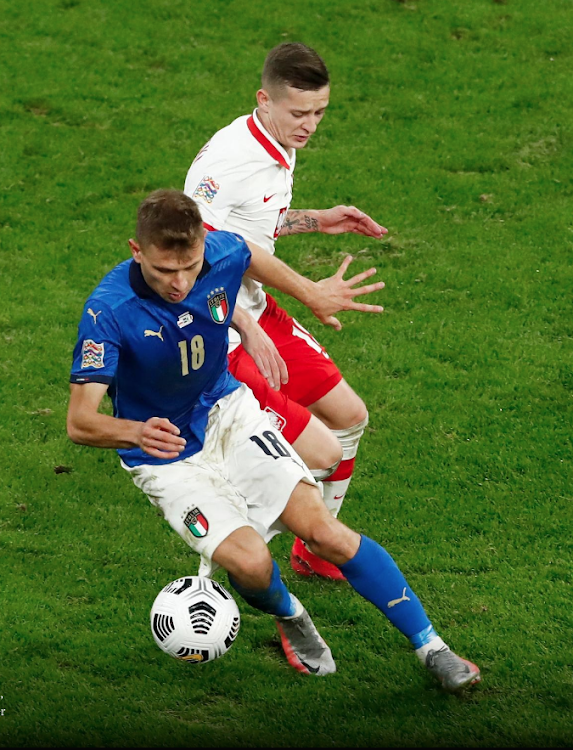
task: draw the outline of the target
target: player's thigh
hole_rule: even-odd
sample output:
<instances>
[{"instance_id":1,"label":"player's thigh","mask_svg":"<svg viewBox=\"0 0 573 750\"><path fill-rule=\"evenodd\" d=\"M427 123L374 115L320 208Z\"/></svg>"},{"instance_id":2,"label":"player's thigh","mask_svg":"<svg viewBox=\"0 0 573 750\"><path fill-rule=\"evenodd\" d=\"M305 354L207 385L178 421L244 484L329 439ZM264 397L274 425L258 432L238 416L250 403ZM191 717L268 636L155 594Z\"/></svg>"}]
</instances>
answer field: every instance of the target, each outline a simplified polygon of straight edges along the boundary
<instances>
[{"instance_id":1,"label":"player's thigh","mask_svg":"<svg viewBox=\"0 0 573 750\"><path fill-rule=\"evenodd\" d=\"M236 530L223 540L213 554L213 562L222 567L244 588L261 589L269 586L272 575L272 558L266 543L260 535L250 526L245 526Z\"/></svg>"},{"instance_id":2,"label":"player's thigh","mask_svg":"<svg viewBox=\"0 0 573 750\"><path fill-rule=\"evenodd\" d=\"M314 488L301 484L295 488L287 505L281 516L282 523L297 536L309 544L313 552L336 564L343 564L353 557L357 552L360 542L360 535L332 516L325 505L319 492Z\"/></svg>"},{"instance_id":3,"label":"player's thigh","mask_svg":"<svg viewBox=\"0 0 573 750\"><path fill-rule=\"evenodd\" d=\"M288 368L289 380L281 389L295 402L307 407L325 395L342 380L342 375L324 347L297 321L278 308L275 316L270 316L263 320L263 326L277 347Z\"/></svg>"},{"instance_id":4,"label":"player's thigh","mask_svg":"<svg viewBox=\"0 0 573 750\"><path fill-rule=\"evenodd\" d=\"M219 546L227 537L239 528L250 525L247 505L239 492L209 461L204 461L200 453L186 459L165 465L143 465L129 468L124 466L130 473L135 484L145 493L152 504L159 508L165 519L184 541L208 563Z\"/></svg>"},{"instance_id":5,"label":"player's thigh","mask_svg":"<svg viewBox=\"0 0 573 750\"><path fill-rule=\"evenodd\" d=\"M271 336L287 366L289 374L289 381L282 389L291 399L304 406L330 429L339 430L352 427L365 419L367 415L366 405L345 380L323 346L294 318L281 318L280 325L271 326Z\"/></svg>"},{"instance_id":6,"label":"player's thigh","mask_svg":"<svg viewBox=\"0 0 573 750\"><path fill-rule=\"evenodd\" d=\"M232 437L226 449L224 459L224 470L230 481L246 499L249 509L249 517L254 523L254 528L268 529L283 511L295 487L302 481L317 487L308 468L296 451L271 424L267 414L261 410L254 396L246 386L242 386L243 391L232 405L221 424L223 428L227 422L233 427Z\"/></svg>"},{"instance_id":7,"label":"player's thigh","mask_svg":"<svg viewBox=\"0 0 573 750\"><path fill-rule=\"evenodd\" d=\"M366 406L362 400L345 380L341 380L327 393L308 407L315 416L332 430L343 430L354 426L363 421L368 415Z\"/></svg>"},{"instance_id":8,"label":"player's thigh","mask_svg":"<svg viewBox=\"0 0 573 750\"><path fill-rule=\"evenodd\" d=\"M311 470L318 471L333 470L342 458L342 447L340 442L331 430L318 418L312 415L311 419L299 437L294 441L293 446Z\"/></svg>"},{"instance_id":9,"label":"player's thigh","mask_svg":"<svg viewBox=\"0 0 573 750\"><path fill-rule=\"evenodd\" d=\"M240 346L229 355L229 369L234 376L249 387L260 405L262 410L267 412L274 428L283 434L285 438L289 443L293 444L306 428L311 418L310 412L304 407L292 400L284 390L275 391L270 386L267 380L261 373L250 355Z\"/></svg>"},{"instance_id":10,"label":"player's thigh","mask_svg":"<svg viewBox=\"0 0 573 750\"><path fill-rule=\"evenodd\" d=\"M230 354L230 369L237 379L249 386L262 409L267 413L273 428L280 432L302 458L311 470L324 470L332 468L341 457L341 447L339 441L319 419L311 414L309 410L292 400L285 392L271 389L267 380L263 377L250 356L241 347Z\"/></svg>"}]
</instances>

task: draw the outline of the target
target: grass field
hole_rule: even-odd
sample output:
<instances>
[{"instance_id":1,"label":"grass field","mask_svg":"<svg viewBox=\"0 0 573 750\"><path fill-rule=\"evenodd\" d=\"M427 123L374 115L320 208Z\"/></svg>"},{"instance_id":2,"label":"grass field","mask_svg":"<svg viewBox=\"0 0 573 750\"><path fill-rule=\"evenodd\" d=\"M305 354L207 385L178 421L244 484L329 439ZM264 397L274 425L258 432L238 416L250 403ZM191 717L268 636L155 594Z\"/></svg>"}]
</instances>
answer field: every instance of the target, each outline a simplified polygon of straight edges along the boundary
<instances>
[{"instance_id":1,"label":"grass field","mask_svg":"<svg viewBox=\"0 0 573 750\"><path fill-rule=\"evenodd\" d=\"M572 553L573 215L573 2L569 0L381 0L357 4L338 0L293 0L288 6L251 0L212 0L207 4L166 0L36 0L29 4L0 0L0 442L0 624L0 747L573 747ZM243 626L230 652L217 662L196 667L170 659L155 646L149 626L149 608L158 591L172 579L196 572L196 559L127 478L114 452L75 446L65 436L69 367L83 301L104 273L127 256L137 205L155 187L182 187L192 157L215 130L253 108L265 53L281 40L303 41L319 50L332 73L331 105L317 134L298 158L293 208L322 208L341 203L356 204L390 229L386 240L308 235L280 240L279 256L315 280L332 273L349 250L357 271L375 264L387 287L375 299L386 308L382 316L342 314L342 332L322 327L301 304L276 296L321 341L369 406L370 419L341 519L378 540L392 553L446 641L482 667L483 683L464 697L446 696L421 667L405 638L346 585L298 579L287 564L292 537L278 536L270 545L291 590L303 600L333 650L339 672L323 680L302 676L286 665L273 621L239 601Z\"/></svg>"}]
</instances>

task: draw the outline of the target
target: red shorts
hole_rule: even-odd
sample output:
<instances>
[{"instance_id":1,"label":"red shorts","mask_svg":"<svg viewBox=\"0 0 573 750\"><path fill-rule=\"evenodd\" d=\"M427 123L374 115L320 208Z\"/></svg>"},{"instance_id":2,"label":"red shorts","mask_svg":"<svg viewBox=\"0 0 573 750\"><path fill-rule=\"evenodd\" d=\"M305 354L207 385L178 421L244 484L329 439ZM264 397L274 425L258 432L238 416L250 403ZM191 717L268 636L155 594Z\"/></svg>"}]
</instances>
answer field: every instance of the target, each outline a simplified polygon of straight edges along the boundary
<instances>
[{"instance_id":1,"label":"red shorts","mask_svg":"<svg viewBox=\"0 0 573 750\"><path fill-rule=\"evenodd\" d=\"M297 321L280 308L271 296L267 293L267 306L258 322L274 342L288 368L289 382L278 391L274 391L258 369L250 355L239 345L229 356L229 369L236 378L249 386L263 409L269 413L274 427L283 433L286 440L291 443L300 435L308 423L311 415L307 408L329 392L342 380L342 375L325 350Z\"/></svg>"}]
</instances>

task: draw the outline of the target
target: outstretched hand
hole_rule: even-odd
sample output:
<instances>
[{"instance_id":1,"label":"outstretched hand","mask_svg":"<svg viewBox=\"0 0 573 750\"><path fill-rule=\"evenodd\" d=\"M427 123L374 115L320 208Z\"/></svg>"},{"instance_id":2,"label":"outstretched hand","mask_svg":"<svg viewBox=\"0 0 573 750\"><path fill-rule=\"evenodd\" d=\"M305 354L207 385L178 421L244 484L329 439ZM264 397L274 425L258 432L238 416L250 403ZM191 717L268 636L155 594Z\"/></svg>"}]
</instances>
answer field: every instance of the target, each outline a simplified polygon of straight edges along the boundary
<instances>
[{"instance_id":1,"label":"outstretched hand","mask_svg":"<svg viewBox=\"0 0 573 750\"><path fill-rule=\"evenodd\" d=\"M376 268L371 268L358 274L347 280L343 278L354 257L348 254L335 274L316 283L316 293L309 307L315 316L323 323L331 326L338 330L342 329L342 324L334 315L338 312L346 310L352 310L361 312L380 313L385 310L382 306L370 304L355 302L353 297L362 296L382 289L386 286L383 281L368 284L361 287L355 286L376 273Z\"/></svg>"},{"instance_id":2,"label":"outstretched hand","mask_svg":"<svg viewBox=\"0 0 573 750\"><path fill-rule=\"evenodd\" d=\"M380 225L365 213L353 206L347 206L342 205L327 209L318 211L318 230L323 233L330 234L355 233L374 238L379 239L389 232L386 228Z\"/></svg>"}]
</instances>

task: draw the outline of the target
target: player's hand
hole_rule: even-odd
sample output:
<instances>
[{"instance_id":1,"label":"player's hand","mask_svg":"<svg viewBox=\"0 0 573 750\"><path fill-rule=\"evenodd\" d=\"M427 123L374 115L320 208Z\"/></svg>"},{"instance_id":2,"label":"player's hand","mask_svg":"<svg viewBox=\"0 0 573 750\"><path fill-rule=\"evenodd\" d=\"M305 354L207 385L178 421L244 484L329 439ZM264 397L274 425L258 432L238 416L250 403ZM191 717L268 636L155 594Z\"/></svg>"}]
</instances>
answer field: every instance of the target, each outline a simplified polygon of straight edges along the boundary
<instances>
[{"instance_id":1,"label":"player's hand","mask_svg":"<svg viewBox=\"0 0 573 750\"><path fill-rule=\"evenodd\" d=\"M318 211L318 230L323 233L330 234L355 233L374 238L379 239L389 232L386 228L380 225L365 213L353 206L345 206L341 205L328 209Z\"/></svg>"},{"instance_id":2,"label":"player's hand","mask_svg":"<svg viewBox=\"0 0 573 750\"><path fill-rule=\"evenodd\" d=\"M241 331L241 341L244 348L253 359L260 372L267 380L273 390L280 390L281 384L288 383L288 370L285 362L273 341L259 324L251 318L252 322L248 327L243 327Z\"/></svg>"},{"instance_id":3,"label":"player's hand","mask_svg":"<svg viewBox=\"0 0 573 750\"><path fill-rule=\"evenodd\" d=\"M177 458L183 450L186 444L186 439L179 437L180 431L178 427L165 418L153 417L142 423L138 444L141 449L146 453L156 458L167 459Z\"/></svg>"},{"instance_id":4,"label":"player's hand","mask_svg":"<svg viewBox=\"0 0 573 750\"><path fill-rule=\"evenodd\" d=\"M340 321L334 316L337 312L348 310L373 313L380 313L385 310L382 306L370 304L355 302L354 297L365 295L383 289L386 285L381 281L359 287L355 286L376 273L376 268L371 268L358 274L347 280L343 278L354 257L347 255L336 273L331 277L322 280L316 283L316 293L309 307L318 319L323 323L331 326L338 330L342 328Z\"/></svg>"}]
</instances>

